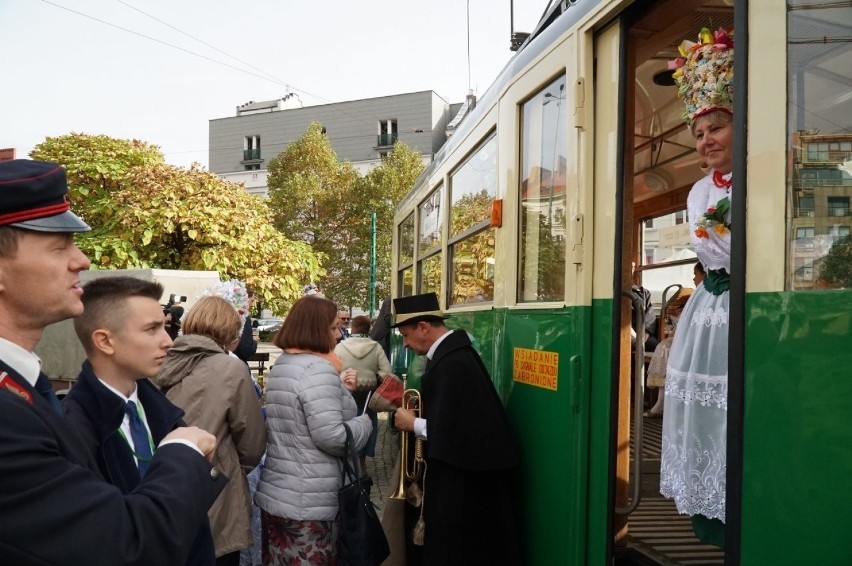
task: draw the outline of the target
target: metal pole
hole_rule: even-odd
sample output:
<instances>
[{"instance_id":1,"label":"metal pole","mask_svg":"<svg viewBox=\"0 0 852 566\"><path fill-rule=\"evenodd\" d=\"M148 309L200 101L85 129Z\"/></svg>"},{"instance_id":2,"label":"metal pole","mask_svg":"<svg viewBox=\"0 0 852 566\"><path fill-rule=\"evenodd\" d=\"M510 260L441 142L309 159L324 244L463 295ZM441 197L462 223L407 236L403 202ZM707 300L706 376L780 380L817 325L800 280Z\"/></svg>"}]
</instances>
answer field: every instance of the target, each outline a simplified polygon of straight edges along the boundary
<instances>
[{"instance_id":1,"label":"metal pole","mask_svg":"<svg viewBox=\"0 0 852 566\"><path fill-rule=\"evenodd\" d=\"M375 312L376 298L376 268L377 226L377 215L374 211L371 216L371 249L370 272L369 306L369 315L372 320Z\"/></svg>"}]
</instances>

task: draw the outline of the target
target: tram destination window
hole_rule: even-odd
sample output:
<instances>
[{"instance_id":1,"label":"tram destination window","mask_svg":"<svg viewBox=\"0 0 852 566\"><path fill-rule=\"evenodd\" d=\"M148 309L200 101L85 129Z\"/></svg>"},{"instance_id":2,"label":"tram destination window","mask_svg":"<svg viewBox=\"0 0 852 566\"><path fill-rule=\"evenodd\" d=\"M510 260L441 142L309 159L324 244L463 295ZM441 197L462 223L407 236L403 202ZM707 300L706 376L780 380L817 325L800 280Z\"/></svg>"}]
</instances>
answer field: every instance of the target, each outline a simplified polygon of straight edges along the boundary
<instances>
[{"instance_id":1,"label":"tram destination window","mask_svg":"<svg viewBox=\"0 0 852 566\"><path fill-rule=\"evenodd\" d=\"M852 288L852 239L850 235L852 186L852 99L849 95L849 74L841 71L852 69L852 44L848 40L852 22L852 10L845 6L816 3L806 0L789 0L787 16L788 114L788 162L787 178L788 204L786 289L793 290Z\"/></svg>"},{"instance_id":2,"label":"tram destination window","mask_svg":"<svg viewBox=\"0 0 852 566\"><path fill-rule=\"evenodd\" d=\"M540 302L563 301L565 293L566 180L568 157L566 81L563 75L522 104L521 118L520 225L520 244L518 302Z\"/></svg>"},{"instance_id":3,"label":"tram destination window","mask_svg":"<svg viewBox=\"0 0 852 566\"><path fill-rule=\"evenodd\" d=\"M449 304L457 304L492 301L494 286L495 240L494 229L489 226L491 206L496 193L497 177L497 145L496 136L492 135L482 144L450 176L449 190L451 203L449 249L451 255L449 281Z\"/></svg>"}]
</instances>

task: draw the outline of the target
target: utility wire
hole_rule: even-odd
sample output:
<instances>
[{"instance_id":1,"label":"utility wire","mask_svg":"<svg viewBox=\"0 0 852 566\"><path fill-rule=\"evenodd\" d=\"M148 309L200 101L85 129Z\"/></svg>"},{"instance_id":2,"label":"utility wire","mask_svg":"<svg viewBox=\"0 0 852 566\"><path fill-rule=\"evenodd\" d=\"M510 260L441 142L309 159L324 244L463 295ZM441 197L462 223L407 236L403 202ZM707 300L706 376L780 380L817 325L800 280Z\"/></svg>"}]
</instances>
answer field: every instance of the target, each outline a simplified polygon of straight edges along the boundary
<instances>
[{"instance_id":1,"label":"utility wire","mask_svg":"<svg viewBox=\"0 0 852 566\"><path fill-rule=\"evenodd\" d=\"M336 106L338 103L296 87L279 79L275 78L264 71L260 70L265 76L247 70L170 43L78 11L48 0L41 0L45 3L83 17L160 44L170 47L242 73L283 86L289 90L298 92L327 104L331 104L333 111L340 113L354 119L360 123L374 125L364 120L363 116L350 113ZM377 121L382 120L377 115L372 118ZM179 31L168 23L160 22ZM193 36L180 31L189 37ZM226 53L231 58L238 59ZM151 16L144 14L155 19Z\"/></svg>"}]
</instances>

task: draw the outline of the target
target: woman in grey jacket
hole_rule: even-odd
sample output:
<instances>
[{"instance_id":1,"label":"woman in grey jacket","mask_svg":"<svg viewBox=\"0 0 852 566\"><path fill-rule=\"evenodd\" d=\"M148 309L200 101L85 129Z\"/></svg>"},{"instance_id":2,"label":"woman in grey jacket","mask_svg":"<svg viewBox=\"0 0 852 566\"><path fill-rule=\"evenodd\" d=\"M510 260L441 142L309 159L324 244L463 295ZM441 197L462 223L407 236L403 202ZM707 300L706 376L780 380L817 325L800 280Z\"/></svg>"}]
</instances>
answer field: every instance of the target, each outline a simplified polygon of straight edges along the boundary
<instances>
[{"instance_id":1,"label":"woman in grey jacket","mask_svg":"<svg viewBox=\"0 0 852 566\"><path fill-rule=\"evenodd\" d=\"M268 441L266 462L255 498L262 511L263 565L323 565L336 563L334 524L337 514L337 492L341 485L341 465L346 439L344 423L351 429L355 446L359 449L365 445L373 426L368 416L357 416L356 404L341 378L342 364L333 351L338 333L336 304L316 295L302 297L294 304L273 343L283 351L268 375L266 390ZM346 372L347 387L355 388L354 378Z\"/></svg>"}]
</instances>

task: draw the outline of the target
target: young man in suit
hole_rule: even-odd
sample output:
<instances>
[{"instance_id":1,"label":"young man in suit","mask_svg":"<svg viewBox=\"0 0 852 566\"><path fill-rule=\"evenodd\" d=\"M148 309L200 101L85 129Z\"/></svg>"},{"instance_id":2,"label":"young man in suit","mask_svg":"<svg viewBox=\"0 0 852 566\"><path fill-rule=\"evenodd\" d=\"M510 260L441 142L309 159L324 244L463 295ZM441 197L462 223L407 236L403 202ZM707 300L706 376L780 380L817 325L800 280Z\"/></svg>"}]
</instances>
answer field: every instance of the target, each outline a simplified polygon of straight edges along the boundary
<instances>
[{"instance_id":1,"label":"young man in suit","mask_svg":"<svg viewBox=\"0 0 852 566\"><path fill-rule=\"evenodd\" d=\"M153 456L154 449L166 435L183 424L183 411L171 403L147 378L155 376L163 363L172 341L164 326L164 316L159 301L164 288L158 283L124 276L99 278L83 286L84 313L74 320L75 331L87 355L77 381L63 402L67 419L79 432L89 452L95 459L104 478L120 489L123 494L129 494L139 485ZM208 522L203 522L186 564L199 565L214 565L216 560L213 541Z\"/></svg>"},{"instance_id":2,"label":"young man in suit","mask_svg":"<svg viewBox=\"0 0 852 566\"><path fill-rule=\"evenodd\" d=\"M423 409L419 417L406 408L397 409L393 421L400 430L409 431L426 440L423 513L425 529L422 563L427 566L514 566L523 563L519 541L514 484L520 458L508 416L484 365L464 329L451 331L444 324L444 317L435 292L394 299L395 325L402 335L404 346L427 358L421 389Z\"/></svg>"},{"instance_id":3,"label":"young man in suit","mask_svg":"<svg viewBox=\"0 0 852 566\"><path fill-rule=\"evenodd\" d=\"M83 311L78 272L89 268L89 261L74 244L73 235L90 228L68 209L66 172L57 164L26 160L0 161L0 486L0 555L2 562L21 566L52 564L179 564L185 562L209 507L224 486L226 479L210 462L216 449L215 436L195 427L179 428L165 436L155 453L140 484L128 496L103 479L98 466L65 418L47 376L40 371L40 359L32 352L48 324L79 316Z\"/></svg>"}]
</instances>

